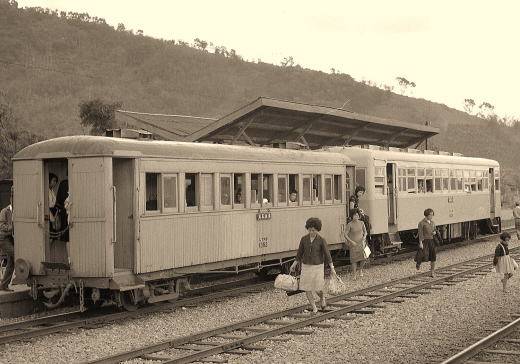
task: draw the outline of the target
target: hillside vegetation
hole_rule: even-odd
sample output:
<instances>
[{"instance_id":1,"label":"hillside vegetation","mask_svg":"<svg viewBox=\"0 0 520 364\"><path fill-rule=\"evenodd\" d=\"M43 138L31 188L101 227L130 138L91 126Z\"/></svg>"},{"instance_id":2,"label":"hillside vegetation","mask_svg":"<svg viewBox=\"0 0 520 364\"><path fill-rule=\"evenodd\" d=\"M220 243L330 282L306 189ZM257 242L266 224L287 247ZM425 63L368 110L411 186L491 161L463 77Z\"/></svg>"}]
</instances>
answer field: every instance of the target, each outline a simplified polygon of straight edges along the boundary
<instances>
[{"instance_id":1,"label":"hillside vegetation","mask_svg":"<svg viewBox=\"0 0 520 364\"><path fill-rule=\"evenodd\" d=\"M43 138L87 132L80 124L78 106L80 102L97 98L112 102L121 102L124 109L146 112L185 114L216 117L224 115L261 96L336 107L340 107L348 98L351 111L425 125L426 121L441 129L441 134L431 139L432 148L499 160L513 187L518 163L515 151L520 149L520 126L509 127L491 120L484 120L441 104L400 95L358 82L346 74L329 74L294 66L280 66L259 62L243 61L235 51L216 54L192 47L183 42L156 39L122 30L116 30L101 19L84 14L59 13L40 8L19 9L13 1L0 0L0 99L9 105L19 127Z\"/></svg>"}]
</instances>

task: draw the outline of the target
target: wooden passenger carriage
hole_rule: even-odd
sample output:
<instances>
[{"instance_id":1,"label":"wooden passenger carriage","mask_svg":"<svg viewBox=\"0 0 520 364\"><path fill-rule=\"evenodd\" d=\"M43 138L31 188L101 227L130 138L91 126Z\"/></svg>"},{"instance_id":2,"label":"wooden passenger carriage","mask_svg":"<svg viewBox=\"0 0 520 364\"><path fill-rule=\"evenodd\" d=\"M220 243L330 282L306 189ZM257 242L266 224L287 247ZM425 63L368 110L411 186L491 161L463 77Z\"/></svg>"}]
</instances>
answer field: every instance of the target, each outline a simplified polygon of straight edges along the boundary
<instances>
[{"instance_id":1,"label":"wooden passenger carriage","mask_svg":"<svg viewBox=\"0 0 520 364\"><path fill-rule=\"evenodd\" d=\"M80 297L94 302L113 299L121 301L120 292L126 292L135 302L175 298L178 293L178 279L189 274L226 269L261 269L266 265L284 263L286 259L294 256L307 218L317 216L323 221L323 234L333 249L340 246L340 229L346 218L345 170L351 163L349 158L341 154L195 143L140 141L105 137L75 136L54 139L38 143L24 149L14 157L14 219L17 232L15 250L18 278L26 278L34 298L43 287L54 306L69 284L80 288ZM48 176L52 171L61 180L68 179L70 196L69 257L65 242L49 239ZM292 190L297 190L297 200L292 202L289 195Z\"/></svg>"}]
</instances>

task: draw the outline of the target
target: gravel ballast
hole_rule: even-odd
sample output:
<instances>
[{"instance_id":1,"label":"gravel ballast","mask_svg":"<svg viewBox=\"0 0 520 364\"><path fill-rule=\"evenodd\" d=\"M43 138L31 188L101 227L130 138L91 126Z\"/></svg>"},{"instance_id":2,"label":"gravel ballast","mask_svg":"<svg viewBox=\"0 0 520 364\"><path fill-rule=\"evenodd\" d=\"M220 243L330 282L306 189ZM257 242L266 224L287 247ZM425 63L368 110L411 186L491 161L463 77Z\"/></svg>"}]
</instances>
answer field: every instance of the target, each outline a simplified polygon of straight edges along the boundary
<instances>
[{"instance_id":1,"label":"gravel ballast","mask_svg":"<svg viewBox=\"0 0 520 364\"><path fill-rule=\"evenodd\" d=\"M465 346L487 334L483 329L491 327L500 319L515 311L520 303L518 292L519 278L515 275L510 281L510 292L503 294L498 277L491 273L485 276L480 276L399 304L385 304L386 308L376 310L375 314L358 316L352 321L330 320L334 327L327 329L314 329L315 334L307 336L287 336L287 342L275 342L265 341L259 344L268 348L245 356L224 356L234 363L311 363L322 362L335 363L356 362L379 363L404 363L437 361L453 354ZM227 298L198 306L178 309L172 312L152 314L142 318L127 321L100 328L76 330L70 333L55 334L28 342L8 344L0 349L0 363L67 363L87 361L145 345L210 329L307 303L304 294L288 297L281 291L273 289L243 297ZM375 266L365 271L364 276L352 281L350 274L341 274L349 291L354 290L416 273L414 261L408 260L391 264ZM438 267L493 253L498 240L480 242L470 245L438 253ZM519 246L515 238L510 247ZM428 269L429 264L423 264L422 272ZM142 360L135 360L131 362L147 362Z\"/></svg>"}]
</instances>

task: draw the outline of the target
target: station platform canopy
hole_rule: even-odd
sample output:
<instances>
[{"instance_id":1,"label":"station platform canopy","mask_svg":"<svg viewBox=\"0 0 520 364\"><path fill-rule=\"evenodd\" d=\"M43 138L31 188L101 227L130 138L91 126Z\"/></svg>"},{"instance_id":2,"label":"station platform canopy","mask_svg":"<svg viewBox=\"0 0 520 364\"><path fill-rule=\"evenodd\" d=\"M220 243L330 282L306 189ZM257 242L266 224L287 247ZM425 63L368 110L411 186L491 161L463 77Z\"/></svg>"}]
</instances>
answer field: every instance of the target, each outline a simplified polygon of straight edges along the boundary
<instances>
[{"instance_id":1,"label":"station platform canopy","mask_svg":"<svg viewBox=\"0 0 520 364\"><path fill-rule=\"evenodd\" d=\"M174 137L165 139L198 142L212 142L228 144L247 144L259 146L266 146L288 142L294 142L301 143L312 149L328 146L373 144L389 147L405 148L421 142L439 133L439 129L433 127L364 115L336 108L292 102L264 97L260 98L219 119L204 118L195 120L183 120L183 124L175 123L171 121L166 125L159 126L165 130L174 130L169 133ZM142 124L136 126L154 133L156 132L147 128ZM155 123L151 120L146 121L150 123Z\"/></svg>"}]
</instances>

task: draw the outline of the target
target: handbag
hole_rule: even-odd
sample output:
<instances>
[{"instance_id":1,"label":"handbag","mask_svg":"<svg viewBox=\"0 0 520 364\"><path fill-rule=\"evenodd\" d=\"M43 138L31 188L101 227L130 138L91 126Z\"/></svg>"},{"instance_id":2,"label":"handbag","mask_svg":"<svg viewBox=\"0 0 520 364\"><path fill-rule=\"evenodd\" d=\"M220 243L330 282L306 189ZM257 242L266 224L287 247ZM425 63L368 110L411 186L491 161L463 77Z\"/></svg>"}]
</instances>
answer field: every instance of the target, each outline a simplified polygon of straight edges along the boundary
<instances>
[{"instance_id":1,"label":"handbag","mask_svg":"<svg viewBox=\"0 0 520 364\"><path fill-rule=\"evenodd\" d=\"M335 277L329 277L331 278L325 280L325 291L333 295L337 295L343 292L345 288L345 285L341 278L337 276L333 276Z\"/></svg>"},{"instance_id":2,"label":"handbag","mask_svg":"<svg viewBox=\"0 0 520 364\"><path fill-rule=\"evenodd\" d=\"M371 252L371 251L368 245L366 243L363 250L363 253L365 259L366 259L370 256Z\"/></svg>"},{"instance_id":3,"label":"handbag","mask_svg":"<svg viewBox=\"0 0 520 364\"><path fill-rule=\"evenodd\" d=\"M280 289L287 291L297 291L299 286L299 279L296 277L291 275L283 274L279 274L276 278L274 283L274 287Z\"/></svg>"}]
</instances>

